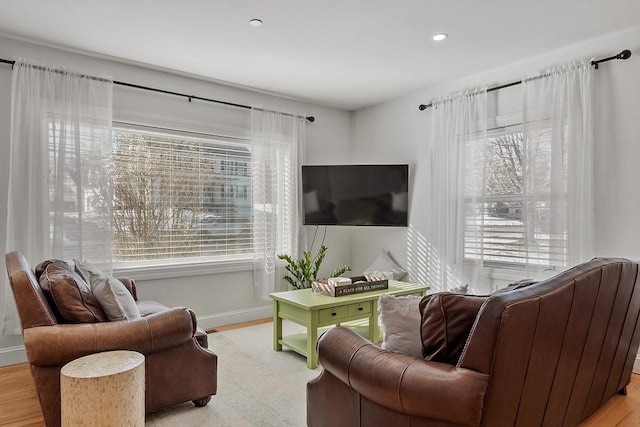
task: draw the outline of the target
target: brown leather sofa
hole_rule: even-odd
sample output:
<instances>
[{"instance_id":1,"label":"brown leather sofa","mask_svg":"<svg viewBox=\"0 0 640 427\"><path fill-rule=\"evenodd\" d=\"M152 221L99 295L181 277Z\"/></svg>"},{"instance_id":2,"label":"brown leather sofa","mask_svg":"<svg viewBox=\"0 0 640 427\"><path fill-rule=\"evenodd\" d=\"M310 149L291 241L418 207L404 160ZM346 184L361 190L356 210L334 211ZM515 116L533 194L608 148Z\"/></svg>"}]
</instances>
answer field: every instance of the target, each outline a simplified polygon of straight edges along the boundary
<instances>
[{"instance_id":1,"label":"brown leather sofa","mask_svg":"<svg viewBox=\"0 0 640 427\"><path fill-rule=\"evenodd\" d=\"M207 334L197 328L195 313L186 308L169 308L151 301L138 301L134 280L121 279L136 301L142 317L131 321L84 323L64 323L56 316L57 310L50 305L32 269L25 258L19 252L12 252L6 255L7 271L21 322L27 357L47 426L57 426L61 425L60 412L60 369L67 363L77 358L94 353L113 350L132 350L142 353L145 357L146 380L145 389L146 412L150 412L179 403L192 400L196 406L205 406L217 391L217 356L207 348Z\"/></svg>"},{"instance_id":2,"label":"brown leather sofa","mask_svg":"<svg viewBox=\"0 0 640 427\"><path fill-rule=\"evenodd\" d=\"M576 426L616 393L625 394L639 346L640 289L637 263L622 259L594 259L542 282L502 290L486 297L469 327L459 358L453 364L415 358L385 351L348 329L334 328L325 333L318 342L319 361L323 368L321 375L307 384L307 426L440 426ZM431 339L428 317L434 315L428 311L430 295L421 303L423 343ZM460 322L447 326L452 334L461 332L465 327ZM441 345L456 341L448 337ZM423 354L430 353L423 344Z\"/></svg>"}]
</instances>

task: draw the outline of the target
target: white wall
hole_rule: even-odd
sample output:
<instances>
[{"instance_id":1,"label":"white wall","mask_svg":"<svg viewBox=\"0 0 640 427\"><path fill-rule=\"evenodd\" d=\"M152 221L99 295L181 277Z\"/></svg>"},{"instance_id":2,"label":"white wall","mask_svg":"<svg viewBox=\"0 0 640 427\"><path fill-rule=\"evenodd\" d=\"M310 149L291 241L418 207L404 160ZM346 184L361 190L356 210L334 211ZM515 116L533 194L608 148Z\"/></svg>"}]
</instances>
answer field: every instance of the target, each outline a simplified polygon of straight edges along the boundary
<instances>
[{"instance_id":1,"label":"white wall","mask_svg":"<svg viewBox=\"0 0 640 427\"><path fill-rule=\"evenodd\" d=\"M417 106L450 93L481 85L492 86L517 80L552 65L594 56L600 58L614 55L625 49L632 50L632 57L625 61L614 61L602 64L596 74L599 98L596 114L598 132L595 152L596 252L597 256L617 256L640 260L640 192L636 189L640 181L640 68L640 26L633 29L613 34L513 64L497 64L500 68L424 90L356 112L354 116L353 159L366 162L405 162L411 165L410 227L406 229L367 230L359 229L354 232L352 260L355 269L364 268L382 246L389 248L402 265L415 264L415 259L409 254L424 228L423 213L432 207L425 205L421 185L426 170L420 162L422 149L429 139L431 110L419 111ZM517 111L520 85L493 93L490 101L495 111L502 115Z\"/></svg>"},{"instance_id":2,"label":"white wall","mask_svg":"<svg viewBox=\"0 0 640 427\"><path fill-rule=\"evenodd\" d=\"M278 110L316 116L316 122L307 124L307 147L305 155L307 163L330 163L350 157L351 135L351 112L333 109L176 73L90 55L62 50L0 36L0 58L11 59L18 57L33 59L52 65L57 64L84 70L91 73L110 76L116 80L247 105L258 105ZM196 312L201 326L208 327L272 316L271 302L257 300L253 298L251 266L248 262L227 270L201 271L194 275L178 272L161 279L152 275L128 274L137 281L139 298L155 300L169 306L188 306ZM114 120L124 120L178 127L227 135L246 136L250 123L249 110L198 101L188 102L183 98L118 86L114 86ZM11 77L11 66L0 63L0 163L0 242L4 242L6 226L6 194L8 165ZM328 270L339 264L349 263L351 253L350 234L328 229L326 243L330 248L324 266ZM0 336L0 365L25 361L20 336ZM7 274L2 261L2 275ZM34 264L42 260L28 260ZM309 228L307 233L312 233L315 229Z\"/></svg>"}]
</instances>

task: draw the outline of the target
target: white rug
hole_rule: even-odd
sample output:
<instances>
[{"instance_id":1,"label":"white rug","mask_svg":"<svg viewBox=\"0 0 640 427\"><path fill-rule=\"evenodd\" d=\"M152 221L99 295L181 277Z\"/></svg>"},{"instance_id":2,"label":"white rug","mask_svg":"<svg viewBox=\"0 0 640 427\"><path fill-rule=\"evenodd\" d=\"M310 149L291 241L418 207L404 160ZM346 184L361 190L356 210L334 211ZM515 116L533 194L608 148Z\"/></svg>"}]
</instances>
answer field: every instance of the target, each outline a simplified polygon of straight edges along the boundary
<instances>
[{"instance_id":1,"label":"white rug","mask_svg":"<svg viewBox=\"0 0 640 427\"><path fill-rule=\"evenodd\" d=\"M177 426L190 427L194 426L245 427L265 426L282 427L286 426L299 427L306 425L306 385L309 380L318 376L321 371L321 366L313 370L306 368L306 358L288 350L277 352L273 351L272 336L272 323L260 325L223 332L208 334L209 346L218 356L218 391L209 404L202 408L197 408L191 403L186 403L147 415L146 426L160 427L165 426ZM284 334L305 331L297 325L284 321Z\"/></svg>"}]
</instances>

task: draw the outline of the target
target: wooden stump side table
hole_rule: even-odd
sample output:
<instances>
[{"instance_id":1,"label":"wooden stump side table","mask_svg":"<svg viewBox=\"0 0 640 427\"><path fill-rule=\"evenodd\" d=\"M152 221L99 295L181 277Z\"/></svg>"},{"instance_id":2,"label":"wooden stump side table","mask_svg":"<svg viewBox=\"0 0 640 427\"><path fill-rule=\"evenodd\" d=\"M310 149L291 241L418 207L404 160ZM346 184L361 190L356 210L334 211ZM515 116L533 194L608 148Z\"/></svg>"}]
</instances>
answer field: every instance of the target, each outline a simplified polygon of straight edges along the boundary
<instances>
[{"instance_id":1,"label":"wooden stump side table","mask_svg":"<svg viewBox=\"0 0 640 427\"><path fill-rule=\"evenodd\" d=\"M79 358L66 364L61 370L61 416L62 426L145 426L145 377L144 356L138 352L117 350L93 354Z\"/></svg>"}]
</instances>

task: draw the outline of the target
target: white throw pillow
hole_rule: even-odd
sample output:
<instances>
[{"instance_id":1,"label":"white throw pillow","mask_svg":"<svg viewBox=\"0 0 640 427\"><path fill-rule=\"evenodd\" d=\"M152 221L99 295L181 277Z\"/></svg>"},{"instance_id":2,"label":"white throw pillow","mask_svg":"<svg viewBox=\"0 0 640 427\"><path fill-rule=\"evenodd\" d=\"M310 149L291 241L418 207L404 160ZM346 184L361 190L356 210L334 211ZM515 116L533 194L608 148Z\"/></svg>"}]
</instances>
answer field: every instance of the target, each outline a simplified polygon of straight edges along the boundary
<instances>
[{"instance_id":1,"label":"white throw pillow","mask_svg":"<svg viewBox=\"0 0 640 427\"><path fill-rule=\"evenodd\" d=\"M364 271L365 275L369 273L380 272L393 272L393 280L401 280L407 273L407 271L397 263L395 261L390 255L386 249L382 249L375 259Z\"/></svg>"},{"instance_id":2,"label":"white throw pillow","mask_svg":"<svg viewBox=\"0 0 640 427\"><path fill-rule=\"evenodd\" d=\"M406 296L398 297L383 294L379 298L378 303L378 307L383 335L383 341L381 347L386 350L397 353L405 354L417 358L423 358L422 351L421 326L421 317L419 306L422 297L418 296Z\"/></svg>"},{"instance_id":3,"label":"white throw pillow","mask_svg":"<svg viewBox=\"0 0 640 427\"><path fill-rule=\"evenodd\" d=\"M138 307L133 297L124 284L115 278L108 276L91 264L84 261L74 260L77 273L81 275L90 286L93 293L110 321L131 320L137 319L141 317Z\"/></svg>"}]
</instances>

